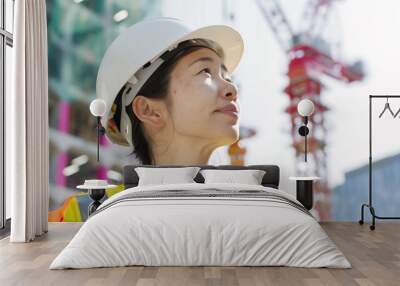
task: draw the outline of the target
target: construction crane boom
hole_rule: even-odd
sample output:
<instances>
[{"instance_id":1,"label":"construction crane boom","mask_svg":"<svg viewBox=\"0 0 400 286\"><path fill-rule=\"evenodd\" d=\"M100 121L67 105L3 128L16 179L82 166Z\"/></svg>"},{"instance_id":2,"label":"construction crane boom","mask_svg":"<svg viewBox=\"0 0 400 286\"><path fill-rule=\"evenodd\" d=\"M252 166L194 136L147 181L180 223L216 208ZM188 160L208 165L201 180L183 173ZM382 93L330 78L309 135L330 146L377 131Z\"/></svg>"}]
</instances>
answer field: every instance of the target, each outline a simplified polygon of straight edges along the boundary
<instances>
[{"instance_id":1,"label":"construction crane boom","mask_svg":"<svg viewBox=\"0 0 400 286\"><path fill-rule=\"evenodd\" d=\"M328 220L330 216L330 193L327 175L327 165L326 142L327 132L324 115L330 109L321 101L321 95L324 87L321 81L321 75L326 75L337 80L349 83L362 80L364 76L362 62L356 62L352 64L345 64L338 60L331 57L329 44L322 36L332 4L335 0L309 0L303 14L302 30L294 32L277 0L256 0L258 6L280 45L288 57L288 72L289 84L284 90L290 101L289 106L284 110L290 115L291 125L292 146L296 152L296 170L299 175L313 175L323 178L315 184L315 203L314 207L320 220ZM312 153L306 165L302 162L305 150L304 140L297 132L302 121L297 112L297 104L302 98L307 98L313 101L315 106L315 111L309 119L311 124L310 131L308 153Z\"/></svg>"}]
</instances>

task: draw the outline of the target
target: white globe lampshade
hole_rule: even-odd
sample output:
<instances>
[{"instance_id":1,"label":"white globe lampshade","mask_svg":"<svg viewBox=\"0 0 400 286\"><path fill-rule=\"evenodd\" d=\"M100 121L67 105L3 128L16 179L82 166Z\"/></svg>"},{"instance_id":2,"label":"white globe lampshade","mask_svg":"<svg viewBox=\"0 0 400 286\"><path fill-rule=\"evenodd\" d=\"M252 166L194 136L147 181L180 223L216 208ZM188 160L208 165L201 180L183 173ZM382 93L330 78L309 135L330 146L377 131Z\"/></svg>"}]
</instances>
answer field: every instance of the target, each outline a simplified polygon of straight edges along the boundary
<instances>
[{"instance_id":1,"label":"white globe lampshade","mask_svg":"<svg viewBox=\"0 0 400 286\"><path fill-rule=\"evenodd\" d=\"M314 105L312 101L308 99L303 99L298 103L297 107L298 113L303 116L310 116L314 111Z\"/></svg>"},{"instance_id":2,"label":"white globe lampshade","mask_svg":"<svg viewBox=\"0 0 400 286\"><path fill-rule=\"evenodd\" d=\"M90 105L90 110L91 114L95 116L99 116L101 117L105 114L106 110L106 104L104 100L102 99L96 99L92 101Z\"/></svg>"}]
</instances>

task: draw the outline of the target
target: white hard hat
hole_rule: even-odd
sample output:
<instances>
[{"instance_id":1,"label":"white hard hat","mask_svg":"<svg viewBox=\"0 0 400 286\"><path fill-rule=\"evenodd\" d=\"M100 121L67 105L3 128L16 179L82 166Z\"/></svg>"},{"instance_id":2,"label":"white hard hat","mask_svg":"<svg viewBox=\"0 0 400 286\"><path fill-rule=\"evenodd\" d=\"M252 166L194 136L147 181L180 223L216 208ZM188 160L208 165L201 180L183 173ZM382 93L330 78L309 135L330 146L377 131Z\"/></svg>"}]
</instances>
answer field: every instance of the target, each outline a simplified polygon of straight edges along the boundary
<instances>
[{"instance_id":1,"label":"white hard hat","mask_svg":"<svg viewBox=\"0 0 400 286\"><path fill-rule=\"evenodd\" d=\"M207 26L196 29L175 18L163 17L159 18L141 21L125 29L109 46L106 51L99 67L96 84L96 97L105 101L106 111L100 121L106 131L106 135L111 142L133 148L131 122L125 110L125 106L130 104L137 93L147 80L164 61L162 57L167 52L177 47L179 43L189 40L195 41L200 39L215 45L222 52L223 60L228 72L232 72L239 62L243 52L243 40L239 33L231 27L224 25L217 25ZM116 111L113 103L121 89L125 84L130 87L125 89L121 99L122 103L119 127L111 126L113 121L110 121Z\"/></svg>"}]
</instances>

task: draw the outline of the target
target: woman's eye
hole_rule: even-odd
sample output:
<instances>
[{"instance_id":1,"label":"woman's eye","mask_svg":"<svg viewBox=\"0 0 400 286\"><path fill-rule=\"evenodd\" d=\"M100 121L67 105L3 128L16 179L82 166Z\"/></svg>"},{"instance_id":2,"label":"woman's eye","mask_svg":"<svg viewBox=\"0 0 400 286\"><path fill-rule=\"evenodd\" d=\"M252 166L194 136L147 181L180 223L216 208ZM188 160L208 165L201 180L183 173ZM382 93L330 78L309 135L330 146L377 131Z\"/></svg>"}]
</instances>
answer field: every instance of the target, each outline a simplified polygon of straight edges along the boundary
<instances>
[{"instance_id":1,"label":"woman's eye","mask_svg":"<svg viewBox=\"0 0 400 286\"><path fill-rule=\"evenodd\" d=\"M211 70L209 68L205 68L201 70L200 73L205 72L210 74L211 76Z\"/></svg>"},{"instance_id":2,"label":"woman's eye","mask_svg":"<svg viewBox=\"0 0 400 286\"><path fill-rule=\"evenodd\" d=\"M206 68L202 69L199 73L199 74L205 72L211 75L212 75L212 73L210 69L209 68ZM225 80L232 83L232 80L228 77L224 77Z\"/></svg>"}]
</instances>

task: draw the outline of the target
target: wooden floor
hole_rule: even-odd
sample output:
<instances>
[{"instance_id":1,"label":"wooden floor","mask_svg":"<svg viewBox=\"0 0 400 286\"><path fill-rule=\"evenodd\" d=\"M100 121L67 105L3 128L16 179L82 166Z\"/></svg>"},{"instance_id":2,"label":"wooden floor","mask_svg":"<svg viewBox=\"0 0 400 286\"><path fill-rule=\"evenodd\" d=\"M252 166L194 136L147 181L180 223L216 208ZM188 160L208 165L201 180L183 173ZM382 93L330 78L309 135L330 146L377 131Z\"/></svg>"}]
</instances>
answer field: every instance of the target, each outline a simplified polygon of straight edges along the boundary
<instances>
[{"instance_id":1,"label":"wooden floor","mask_svg":"<svg viewBox=\"0 0 400 286\"><path fill-rule=\"evenodd\" d=\"M48 233L31 243L9 243L9 237L0 240L0 285L4 286L31 285L52 285L56 286L67 285L71 286L80 285L165 285L169 286L188 285L291 285L382 285L387 286L400 284L400 223L390 222L379 222L375 231L370 231L368 225L361 226L356 223L331 222L321 224L331 238L344 253L351 263L353 269L322 269L283 267L127 267L74 270L49 270L48 267L57 254L62 250L80 227L82 223L50 223Z\"/></svg>"}]
</instances>

